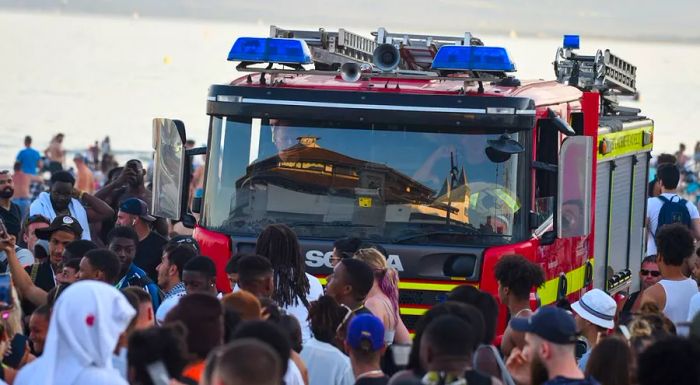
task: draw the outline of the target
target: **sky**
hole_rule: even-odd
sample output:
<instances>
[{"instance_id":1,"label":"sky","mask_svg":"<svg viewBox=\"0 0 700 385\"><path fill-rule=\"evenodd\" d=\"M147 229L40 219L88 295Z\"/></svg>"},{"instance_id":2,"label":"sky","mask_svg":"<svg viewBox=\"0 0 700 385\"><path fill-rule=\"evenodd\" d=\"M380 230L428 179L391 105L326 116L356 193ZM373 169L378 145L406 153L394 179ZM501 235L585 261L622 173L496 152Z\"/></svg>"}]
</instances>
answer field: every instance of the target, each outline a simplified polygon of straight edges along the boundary
<instances>
[{"instance_id":1,"label":"sky","mask_svg":"<svg viewBox=\"0 0 700 385\"><path fill-rule=\"evenodd\" d=\"M0 8L69 13L93 13L123 15L137 15L141 17L167 17L229 20L233 22L257 23L266 25L275 24L283 27L324 26L329 28L366 27L370 31L382 25L390 31L433 32L460 34L466 32L508 34L514 33L524 36L559 36L565 33L599 37L639 40L700 42L700 22L696 19L700 12L700 0L588 0L584 1L560 0L501 0L497 1L477 0L344 0L298 0L294 1L272 0L253 1L247 0L0 0Z\"/></svg>"}]
</instances>

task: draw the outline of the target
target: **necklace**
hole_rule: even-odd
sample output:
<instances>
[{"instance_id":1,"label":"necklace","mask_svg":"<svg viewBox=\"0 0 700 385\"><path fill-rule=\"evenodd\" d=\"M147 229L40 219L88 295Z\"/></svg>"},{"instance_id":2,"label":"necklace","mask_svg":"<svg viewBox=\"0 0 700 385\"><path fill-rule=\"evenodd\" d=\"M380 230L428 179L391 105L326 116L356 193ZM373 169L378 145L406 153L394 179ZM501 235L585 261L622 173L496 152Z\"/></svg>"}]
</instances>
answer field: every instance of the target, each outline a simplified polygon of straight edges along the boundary
<instances>
[{"instance_id":1,"label":"necklace","mask_svg":"<svg viewBox=\"0 0 700 385\"><path fill-rule=\"evenodd\" d=\"M526 311L531 312L532 312L532 310L528 308L524 308L526 309L523 309L517 312L513 318L518 318L520 315L521 314Z\"/></svg>"},{"instance_id":2,"label":"necklace","mask_svg":"<svg viewBox=\"0 0 700 385\"><path fill-rule=\"evenodd\" d=\"M366 372L359 374L361 375L356 376L356 380L358 380L362 378L372 377L376 377L383 376L384 374L382 370L372 370L367 372Z\"/></svg>"}]
</instances>

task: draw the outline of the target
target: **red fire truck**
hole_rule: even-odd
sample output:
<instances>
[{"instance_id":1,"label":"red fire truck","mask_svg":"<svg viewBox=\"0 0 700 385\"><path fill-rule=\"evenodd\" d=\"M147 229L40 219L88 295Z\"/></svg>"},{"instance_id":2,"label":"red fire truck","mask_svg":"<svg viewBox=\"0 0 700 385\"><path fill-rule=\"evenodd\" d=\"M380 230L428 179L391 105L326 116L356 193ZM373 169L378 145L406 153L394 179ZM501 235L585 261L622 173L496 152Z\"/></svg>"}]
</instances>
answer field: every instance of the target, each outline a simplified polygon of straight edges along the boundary
<instances>
[{"instance_id":1,"label":"red fire truck","mask_svg":"<svg viewBox=\"0 0 700 385\"><path fill-rule=\"evenodd\" d=\"M487 46L469 33L459 37L395 34L380 28L371 39L341 29L336 32L286 30L272 26L269 38L237 38L228 57L244 75L228 84L210 86L207 105L210 122L207 148L184 150L186 135L182 121L158 118L154 120L155 169L153 211L158 216L181 220L194 228L203 253L213 258L220 273L217 281L221 291L230 289L222 270L232 254L252 252L257 235L269 223L285 223L299 235L309 273L322 277L330 273L333 240L353 236L385 247L389 263L400 272L401 313L409 330L426 309L445 298L446 293L458 285L469 284L496 295L498 286L492 272L496 262L504 255L519 254L543 266L548 281L535 293L543 305L578 298L585 290L596 286L614 294L637 284L636 275L642 257L649 158L653 140L653 122L635 109L619 106L616 96L635 94L636 67L605 50L590 56L578 54L579 36L566 35L554 62L556 81L520 80L513 76L516 68L504 48ZM190 162L193 155L207 155L203 194L188 212Z\"/></svg>"}]
</instances>

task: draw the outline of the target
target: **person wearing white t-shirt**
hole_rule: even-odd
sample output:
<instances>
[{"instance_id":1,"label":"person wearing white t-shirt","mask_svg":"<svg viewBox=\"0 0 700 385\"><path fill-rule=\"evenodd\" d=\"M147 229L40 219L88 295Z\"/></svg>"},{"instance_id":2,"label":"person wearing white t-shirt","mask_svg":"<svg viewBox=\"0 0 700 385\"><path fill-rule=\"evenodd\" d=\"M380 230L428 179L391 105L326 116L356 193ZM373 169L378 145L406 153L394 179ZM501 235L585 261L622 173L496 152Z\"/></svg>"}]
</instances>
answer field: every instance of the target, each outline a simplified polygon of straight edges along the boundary
<instances>
[{"instance_id":1,"label":"person wearing white t-shirt","mask_svg":"<svg viewBox=\"0 0 700 385\"><path fill-rule=\"evenodd\" d=\"M672 202L676 202L682 199L676 192L680 179L680 172L677 166L673 164L662 164L657 170L657 183L661 189L661 196ZM646 256L657 255L657 250L655 238L657 232L660 212L665 202L659 197L648 198L647 205L647 214L646 223L648 232L647 237L647 247ZM695 239L700 240L700 214L697 207L692 203L686 200L686 205L691 221L691 231Z\"/></svg>"},{"instance_id":2,"label":"person wearing white t-shirt","mask_svg":"<svg viewBox=\"0 0 700 385\"><path fill-rule=\"evenodd\" d=\"M323 289L318 279L310 274L305 273L305 261L301 254L301 250L297 236L289 227L283 224L273 224L266 227L257 239L255 254L265 257L271 262L274 270L274 279L275 287L272 299L277 303L279 307L297 318L301 326L303 343L309 339L311 334L308 322L308 310L310 303L318 299L323 293Z\"/></svg>"},{"instance_id":3,"label":"person wearing white t-shirt","mask_svg":"<svg viewBox=\"0 0 700 385\"><path fill-rule=\"evenodd\" d=\"M657 261L663 279L643 292L641 302L643 307L645 303L654 303L663 311L664 315L674 323L677 328L687 321L692 297L698 293L697 283L683 274L683 262L694 252L694 240L686 226L682 224L676 223L663 226L657 234L658 250Z\"/></svg>"}]
</instances>

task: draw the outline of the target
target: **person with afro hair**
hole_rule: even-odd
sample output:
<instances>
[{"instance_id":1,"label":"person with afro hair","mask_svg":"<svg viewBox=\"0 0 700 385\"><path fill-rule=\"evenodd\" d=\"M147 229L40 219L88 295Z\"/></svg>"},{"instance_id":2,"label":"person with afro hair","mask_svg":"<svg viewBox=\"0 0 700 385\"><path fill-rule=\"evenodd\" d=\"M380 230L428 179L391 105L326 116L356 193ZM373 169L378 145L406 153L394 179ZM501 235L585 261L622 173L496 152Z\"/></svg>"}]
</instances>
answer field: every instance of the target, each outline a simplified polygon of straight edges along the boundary
<instances>
[{"instance_id":1,"label":"person with afro hair","mask_svg":"<svg viewBox=\"0 0 700 385\"><path fill-rule=\"evenodd\" d=\"M498 295L501 303L508 308L510 318L523 317L529 317L532 313L530 306L530 294L533 288L538 288L544 284L545 278L543 269L538 265L534 263L522 256L517 255L503 256L496 264L494 270L495 276L498 283ZM501 345L501 349L505 357L508 356L514 347L523 348L525 344L524 334L516 332L508 326L504 333Z\"/></svg>"}]
</instances>

